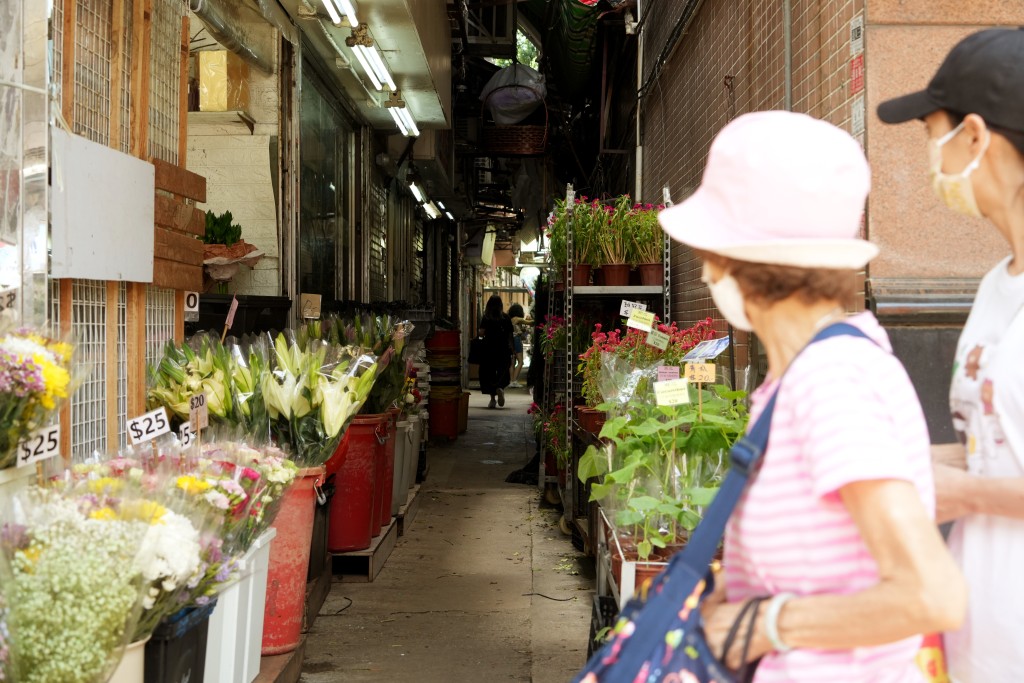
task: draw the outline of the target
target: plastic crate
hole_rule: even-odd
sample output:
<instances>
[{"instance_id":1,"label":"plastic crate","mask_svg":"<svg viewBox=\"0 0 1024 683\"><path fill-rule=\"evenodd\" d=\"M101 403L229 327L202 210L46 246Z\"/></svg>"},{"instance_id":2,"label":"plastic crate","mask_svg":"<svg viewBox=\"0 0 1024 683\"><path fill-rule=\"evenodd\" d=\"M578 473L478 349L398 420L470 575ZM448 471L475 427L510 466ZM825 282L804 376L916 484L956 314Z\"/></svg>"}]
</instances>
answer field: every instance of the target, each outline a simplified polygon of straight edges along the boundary
<instances>
[{"instance_id":1,"label":"plastic crate","mask_svg":"<svg viewBox=\"0 0 1024 683\"><path fill-rule=\"evenodd\" d=\"M238 337L243 335L282 330L288 327L288 316L291 306L291 301L289 297L270 296L238 295L238 308L229 334ZM200 298L199 321L185 323L185 330L188 335L205 330L216 330L218 334L222 331L234 295L202 294Z\"/></svg>"},{"instance_id":2,"label":"plastic crate","mask_svg":"<svg viewBox=\"0 0 1024 683\"><path fill-rule=\"evenodd\" d=\"M595 642L598 635L603 629L613 627L619 611L614 597L595 595L593 601L592 614L587 651L587 659L589 660L595 650L599 649L600 643Z\"/></svg>"},{"instance_id":3,"label":"plastic crate","mask_svg":"<svg viewBox=\"0 0 1024 683\"><path fill-rule=\"evenodd\" d=\"M215 598L205 606L185 609L177 613L158 625L146 646L144 683L204 683L205 663L209 619L217 603Z\"/></svg>"}]
</instances>

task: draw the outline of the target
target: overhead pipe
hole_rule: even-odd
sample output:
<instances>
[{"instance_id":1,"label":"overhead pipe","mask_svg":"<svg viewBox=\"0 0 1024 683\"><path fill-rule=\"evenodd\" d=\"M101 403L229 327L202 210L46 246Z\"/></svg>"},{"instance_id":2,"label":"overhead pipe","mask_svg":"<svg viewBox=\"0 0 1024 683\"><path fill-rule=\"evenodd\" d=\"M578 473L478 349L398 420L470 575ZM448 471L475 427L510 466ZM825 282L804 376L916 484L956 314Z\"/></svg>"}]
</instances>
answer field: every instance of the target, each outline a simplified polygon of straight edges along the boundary
<instances>
[{"instance_id":1,"label":"overhead pipe","mask_svg":"<svg viewBox=\"0 0 1024 683\"><path fill-rule=\"evenodd\" d=\"M783 18L784 56L784 109L788 111L793 111L793 47L792 24L792 0L783 0L782 4Z\"/></svg>"},{"instance_id":2,"label":"overhead pipe","mask_svg":"<svg viewBox=\"0 0 1024 683\"><path fill-rule=\"evenodd\" d=\"M230 10L224 0L189 0L190 10L203 22L211 36L226 49L238 55L270 76L275 72L272 60L250 45L246 41L234 24L230 15Z\"/></svg>"}]
</instances>

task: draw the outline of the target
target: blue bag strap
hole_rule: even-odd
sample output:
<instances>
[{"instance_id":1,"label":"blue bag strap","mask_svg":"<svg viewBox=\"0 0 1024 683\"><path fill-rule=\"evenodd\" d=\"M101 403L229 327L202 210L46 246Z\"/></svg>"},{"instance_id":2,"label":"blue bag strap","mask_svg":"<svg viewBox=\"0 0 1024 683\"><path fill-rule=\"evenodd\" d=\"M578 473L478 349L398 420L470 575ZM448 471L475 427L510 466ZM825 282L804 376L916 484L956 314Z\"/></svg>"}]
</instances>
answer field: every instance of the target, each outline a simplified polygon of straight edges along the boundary
<instances>
[{"instance_id":1,"label":"blue bag strap","mask_svg":"<svg viewBox=\"0 0 1024 683\"><path fill-rule=\"evenodd\" d=\"M706 509L704 517L679 555L679 562L702 574L711 563L732 513L745 489L751 473L755 470L767 446L770 428L778 393L777 387L758 419L744 437L738 440L730 450L731 468L710 506ZM807 346L831 338L841 336L854 336L871 340L863 331L851 324L841 322L830 325L818 332Z\"/></svg>"}]
</instances>

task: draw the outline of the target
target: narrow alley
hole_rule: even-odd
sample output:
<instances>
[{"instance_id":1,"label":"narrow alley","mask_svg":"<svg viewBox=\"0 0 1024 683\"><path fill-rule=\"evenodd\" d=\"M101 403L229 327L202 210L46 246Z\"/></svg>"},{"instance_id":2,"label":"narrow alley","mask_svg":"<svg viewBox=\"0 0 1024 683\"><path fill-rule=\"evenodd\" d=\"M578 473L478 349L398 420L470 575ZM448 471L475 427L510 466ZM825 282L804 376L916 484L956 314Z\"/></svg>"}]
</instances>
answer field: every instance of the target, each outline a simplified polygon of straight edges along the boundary
<instances>
[{"instance_id":1,"label":"narrow alley","mask_svg":"<svg viewBox=\"0 0 1024 683\"><path fill-rule=\"evenodd\" d=\"M526 391L510 389L504 409L487 410L487 396L472 395L467 433L449 445L430 446L428 477L421 490L422 506L374 582L358 584L338 575L308 637L301 681L306 683L416 681L424 683L487 679L497 681L565 682L585 663L593 586L592 567L558 529L559 512L545 503L538 487L505 483L506 476L529 461L533 447Z\"/></svg>"}]
</instances>

